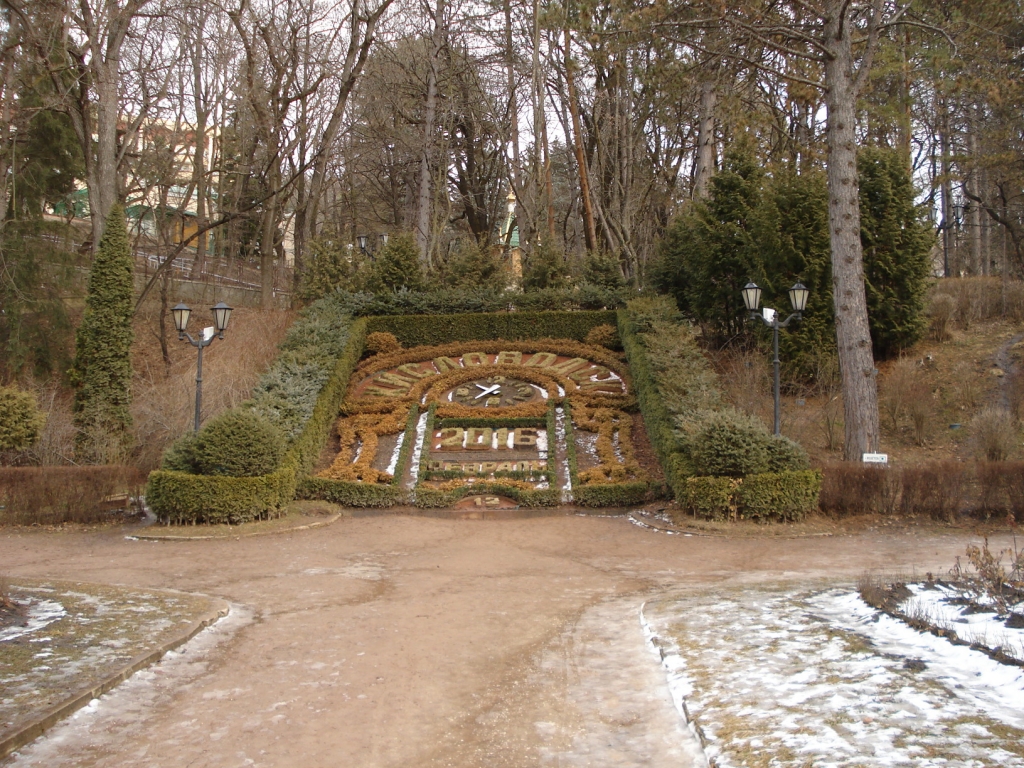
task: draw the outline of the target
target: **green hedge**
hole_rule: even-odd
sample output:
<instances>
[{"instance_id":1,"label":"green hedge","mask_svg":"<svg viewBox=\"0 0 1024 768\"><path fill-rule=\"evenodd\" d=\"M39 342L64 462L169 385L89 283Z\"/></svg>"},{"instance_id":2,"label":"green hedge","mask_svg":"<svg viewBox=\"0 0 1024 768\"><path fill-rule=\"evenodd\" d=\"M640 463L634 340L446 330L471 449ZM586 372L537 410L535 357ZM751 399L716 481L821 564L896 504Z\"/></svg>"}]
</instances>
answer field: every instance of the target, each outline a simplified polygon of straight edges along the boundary
<instances>
[{"instance_id":1,"label":"green hedge","mask_svg":"<svg viewBox=\"0 0 1024 768\"><path fill-rule=\"evenodd\" d=\"M740 481L727 477L684 477L676 497L681 509L702 519L721 520L732 519L735 508L734 492Z\"/></svg>"},{"instance_id":2,"label":"green hedge","mask_svg":"<svg viewBox=\"0 0 1024 768\"><path fill-rule=\"evenodd\" d=\"M543 489L527 489L505 485L498 481L492 482L480 482L448 490L435 489L419 485L415 491L415 505L420 508L441 508L450 507L466 496L484 494L509 496L524 507L547 507L560 505L560 490L555 487Z\"/></svg>"},{"instance_id":3,"label":"green hedge","mask_svg":"<svg viewBox=\"0 0 1024 768\"><path fill-rule=\"evenodd\" d=\"M367 332L385 332L394 334L404 346L437 345L458 341L499 340L515 341L548 338L566 338L584 342L589 332L596 326L616 323L616 313L612 311L544 311L538 312L502 312L465 315L401 315L368 317Z\"/></svg>"},{"instance_id":4,"label":"green hedge","mask_svg":"<svg viewBox=\"0 0 1024 768\"><path fill-rule=\"evenodd\" d=\"M817 509L822 482L821 470L801 470L775 473L764 473L746 476L737 490L737 497L741 516L745 518L763 519L780 518L784 520L800 520L808 513Z\"/></svg>"},{"instance_id":5,"label":"green hedge","mask_svg":"<svg viewBox=\"0 0 1024 768\"><path fill-rule=\"evenodd\" d=\"M634 390L648 436L666 476L666 481L676 495L680 494L683 479L692 474L675 431L673 417L658 390L655 371L628 310L619 310L617 314L617 325L632 377Z\"/></svg>"},{"instance_id":6,"label":"green hedge","mask_svg":"<svg viewBox=\"0 0 1024 768\"><path fill-rule=\"evenodd\" d=\"M299 483L296 491L297 498L322 500L353 508L384 508L403 503L406 498L405 489L399 484L390 483L384 484L348 482L317 477L306 477Z\"/></svg>"},{"instance_id":7,"label":"green hedge","mask_svg":"<svg viewBox=\"0 0 1024 768\"><path fill-rule=\"evenodd\" d=\"M161 521L179 523L209 523L228 522L235 523L275 516L286 503L295 497L297 483L311 471L327 438L345 395L351 374L362 353L366 332L366 320L360 319L351 324L344 349L337 359L330 377L320 392L312 413L298 437L293 441L279 469L271 474L255 477L220 477L188 474L169 470L159 470L150 474L146 492L147 503Z\"/></svg>"},{"instance_id":8,"label":"green hedge","mask_svg":"<svg viewBox=\"0 0 1024 768\"><path fill-rule=\"evenodd\" d=\"M677 493L677 500L684 511L702 518L716 520L731 519L735 515L741 518L762 520L775 519L794 521L817 509L822 483L822 472L818 470L798 470L773 473L752 474L742 478L716 477L706 476L684 478Z\"/></svg>"},{"instance_id":9,"label":"green hedge","mask_svg":"<svg viewBox=\"0 0 1024 768\"><path fill-rule=\"evenodd\" d=\"M296 482L294 468L288 465L270 474L257 477L236 477L190 474L168 470L161 470L151 473L146 488L146 501L161 521L176 524L205 523L213 524L226 523L237 524L275 516L281 507L294 498Z\"/></svg>"},{"instance_id":10,"label":"green hedge","mask_svg":"<svg viewBox=\"0 0 1024 768\"><path fill-rule=\"evenodd\" d=\"M573 485L573 499L575 504L586 507L623 507L643 504L648 498L651 492L651 484L641 481L630 482L588 485Z\"/></svg>"}]
</instances>

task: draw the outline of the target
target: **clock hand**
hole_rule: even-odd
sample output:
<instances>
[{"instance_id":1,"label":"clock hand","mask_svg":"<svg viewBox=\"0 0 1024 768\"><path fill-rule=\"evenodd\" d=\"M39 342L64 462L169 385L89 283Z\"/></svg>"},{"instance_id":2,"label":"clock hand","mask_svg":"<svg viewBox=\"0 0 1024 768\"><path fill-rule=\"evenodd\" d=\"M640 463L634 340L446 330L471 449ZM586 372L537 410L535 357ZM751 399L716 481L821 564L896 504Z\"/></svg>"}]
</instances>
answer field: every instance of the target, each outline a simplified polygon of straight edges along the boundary
<instances>
[{"instance_id":1,"label":"clock hand","mask_svg":"<svg viewBox=\"0 0 1024 768\"><path fill-rule=\"evenodd\" d=\"M482 392L475 397L475 399L479 399L496 391L500 389L500 385L493 385Z\"/></svg>"},{"instance_id":2,"label":"clock hand","mask_svg":"<svg viewBox=\"0 0 1024 768\"><path fill-rule=\"evenodd\" d=\"M488 391L490 389L488 386L480 384L481 383L474 383L474 385L478 388L482 390Z\"/></svg>"}]
</instances>

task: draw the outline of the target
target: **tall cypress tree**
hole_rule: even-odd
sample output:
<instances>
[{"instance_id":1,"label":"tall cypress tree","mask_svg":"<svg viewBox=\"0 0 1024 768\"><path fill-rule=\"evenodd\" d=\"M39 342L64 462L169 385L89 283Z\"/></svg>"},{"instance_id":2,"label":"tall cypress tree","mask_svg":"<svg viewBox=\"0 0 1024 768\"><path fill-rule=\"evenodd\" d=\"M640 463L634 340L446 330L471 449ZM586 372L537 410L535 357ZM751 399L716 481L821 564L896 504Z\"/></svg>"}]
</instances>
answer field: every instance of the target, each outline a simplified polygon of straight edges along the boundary
<instances>
[{"instance_id":1,"label":"tall cypress tree","mask_svg":"<svg viewBox=\"0 0 1024 768\"><path fill-rule=\"evenodd\" d=\"M76 354L72 372L72 381L75 387L76 458L82 463L111 463L123 460L131 446L130 386L132 373L130 355L133 333L131 321L133 298L132 262L123 209L115 204L107 220L104 234L90 273L84 317L76 335Z\"/></svg>"}]
</instances>

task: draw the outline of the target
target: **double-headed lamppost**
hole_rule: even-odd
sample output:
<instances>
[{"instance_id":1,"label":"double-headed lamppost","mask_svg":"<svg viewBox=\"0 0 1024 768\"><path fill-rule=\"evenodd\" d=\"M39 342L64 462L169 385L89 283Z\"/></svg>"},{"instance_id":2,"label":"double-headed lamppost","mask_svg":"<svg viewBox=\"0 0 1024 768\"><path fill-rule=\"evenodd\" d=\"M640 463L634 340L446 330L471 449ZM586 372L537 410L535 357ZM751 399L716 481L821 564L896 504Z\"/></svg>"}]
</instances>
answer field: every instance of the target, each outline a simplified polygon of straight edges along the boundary
<instances>
[{"instance_id":1,"label":"double-headed lamppost","mask_svg":"<svg viewBox=\"0 0 1024 768\"><path fill-rule=\"evenodd\" d=\"M755 283L749 282L742 291L743 300L751 319L759 319L773 330L774 408L774 435L781 435L780 402L780 370L779 347L779 329L787 327L791 321L801 319L806 306L809 290L800 283L796 283L788 292L794 312L782 322L775 309L765 308L762 313L758 314L762 291Z\"/></svg>"},{"instance_id":2,"label":"double-headed lamppost","mask_svg":"<svg viewBox=\"0 0 1024 768\"><path fill-rule=\"evenodd\" d=\"M368 235L359 235L357 238L357 242L361 253L373 259L374 253L368 249L370 239ZM379 235L381 248L386 247L389 239L389 234L385 232Z\"/></svg>"},{"instance_id":3,"label":"double-headed lamppost","mask_svg":"<svg viewBox=\"0 0 1024 768\"><path fill-rule=\"evenodd\" d=\"M214 320L214 326L204 328L198 338L194 339L186 330L190 315L192 310L186 304L180 303L171 309L175 327L178 333L179 340L187 340L190 344L198 349L198 360L197 364L194 430L198 433L200 426L201 400L202 386L202 369L203 349L211 344L215 337L223 339L233 308L220 301L218 304L211 308Z\"/></svg>"}]
</instances>

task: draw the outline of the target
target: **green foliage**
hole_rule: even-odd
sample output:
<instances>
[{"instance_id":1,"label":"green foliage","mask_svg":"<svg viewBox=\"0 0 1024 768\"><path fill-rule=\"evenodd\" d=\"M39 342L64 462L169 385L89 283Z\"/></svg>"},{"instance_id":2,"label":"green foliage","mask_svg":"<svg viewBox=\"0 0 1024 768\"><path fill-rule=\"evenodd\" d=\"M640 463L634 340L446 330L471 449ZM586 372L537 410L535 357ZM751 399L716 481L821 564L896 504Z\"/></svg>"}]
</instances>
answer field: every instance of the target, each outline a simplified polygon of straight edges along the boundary
<instances>
[{"instance_id":1,"label":"green foliage","mask_svg":"<svg viewBox=\"0 0 1024 768\"><path fill-rule=\"evenodd\" d=\"M526 259L522 283L526 292L538 290L564 288L568 283L568 268L566 264L564 254L552 245L546 243L536 246Z\"/></svg>"},{"instance_id":2,"label":"green foliage","mask_svg":"<svg viewBox=\"0 0 1024 768\"><path fill-rule=\"evenodd\" d=\"M786 314L789 310L788 288L799 279L811 292L802 320L780 336L780 354L790 375L809 379L815 372L814 354L834 349L834 312L832 295L827 182L824 173L815 169L798 173L787 167L775 167L768 176L759 169L752 153L742 146L729 152L723 171L712 179L710 198L689 206L667 231L652 273L656 285L674 295L683 314L699 323L709 339L720 344L743 332L757 333L763 345L769 342L769 332L759 324L746 324L740 290L752 278L765 290L761 302ZM858 154L861 226L870 328L877 358L890 357L919 339L925 326L924 299L929 266L928 253L935 237L914 202L915 193L910 174L898 152L866 146Z\"/></svg>"},{"instance_id":3,"label":"green foliage","mask_svg":"<svg viewBox=\"0 0 1024 768\"><path fill-rule=\"evenodd\" d=\"M763 203L763 171L750 145L741 143L730 148L725 156L722 170L712 177L708 199L693 202L669 228L660 247L659 260L652 273L656 286L674 295L683 314L698 322L708 336L721 341L734 337L743 330L745 312L740 291L749 279L764 283L763 249L766 236L774 226Z\"/></svg>"},{"instance_id":4,"label":"green foliage","mask_svg":"<svg viewBox=\"0 0 1024 768\"><path fill-rule=\"evenodd\" d=\"M12 450L17 451L26 449L37 441L46 420L46 415L39 409L36 398L32 393L9 387L0 387L0 451Z\"/></svg>"},{"instance_id":5,"label":"green foliage","mask_svg":"<svg viewBox=\"0 0 1024 768\"><path fill-rule=\"evenodd\" d=\"M425 285L417 245L412 235L407 232L390 237L388 244L377 253L373 263L369 280L369 288L376 293L383 293L405 289L411 291L421 291Z\"/></svg>"},{"instance_id":6,"label":"green foliage","mask_svg":"<svg viewBox=\"0 0 1024 768\"><path fill-rule=\"evenodd\" d=\"M406 498L406 492L400 485L390 484L349 482L317 477L306 477L299 484L296 492L297 498L327 501L351 508L387 508L403 502Z\"/></svg>"},{"instance_id":7,"label":"green foliage","mask_svg":"<svg viewBox=\"0 0 1024 768\"><path fill-rule=\"evenodd\" d=\"M368 277L369 268L361 254L355 252L349 244L340 242L336 237L325 236L312 241L309 247L309 253L298 291L299 298L305 302L312 302L338 290L355 290L364 285Z\"/></svg>"},{"instance_id":8,"label":"green foliage","mask_svg":"<svg viewBox=\"0 0 1024 768\"><path fill-rule=\"evenodd\" d=\"M594 326L612 323L616 316L611 312L544 312L484 313L469 315L436 315L428 318L416 315L372 317L368 319L368 331L373 332L383 331L393 333L405 347L442 344L457 341L502 339L511 341L547 338L565 338L583 341Z\"/></svg>"},{"instance_id":9,"label":"green foliage","mask_svg":"<svg viewBox=\"0 0 1024 768\"><path fill-rule=\"evenodd\" d=\"M26 125L17 130L18 144L12 173L9 206L13 218L41 218L46 204L52 205L68 199L75 187L75 179L85 178L85 168L81 146L77 138L70 116L66 113L49 108L57 102L58 96L49 75L32 64L24 61L23 84L18 93L18 113L30 116Z\"/></svg>"},{"instance_id":10,"label":"green foliage","mask_svg":"<svg viewBox=\"0 0 1024 768\"><path fill-rule=\"evenodd\" d=\"M583 283L595 286L611 292L620 291L626 287L626 281L623 276L621 266L615 257L605 252L597 251L588 254L584 261L582 279Z\"/></svg>"},{"instance_id":11,"label":"green foliage","mask_svg":"<svg viewBox=\"0 0 1024 768\"><path fill-rule=\"evenodd\" d=\"M461 499L469 495L485 494L506 496L516 501L522 506L531 508L557 506L560 502L560 492L558 488L536 489L525 489L517 486L505 485L498 481L491 482L477 482L470 486L463 486L453 489L437 489L421 485L416 488L414 502L418 508L442 508L452 506Z\"/></svg>"},{"instance_id":12,"label":"green foliage","mask_svg":"<svg viewBox=\"0 0 1024 768\"><path fill-rule=\"evenodd\" d=\"M676 497L681 509L701 519L720 520L732 519L735 512L733 496L739 481L728 477L718 477L699 476L684 478L680 484Z\"/></svg>"},{"instance_id":13,"label":"green foliage","mask_svg":"<svg viewBox=\"0 0 1024 768\"><path fill-rule=\"evenodd\" d=\"M805 449L799 444L787 437L781 436L773 436L768 446L768 471L774 473L788 471L807 470L810 466L809 457Z\"/></svg>"},{"instance_id":14,"label":"green foliage","mask_svg":"<svg viewBox=\"0 0 1024 768\"><path fill-rule=\"evenodd\" d=\"M446 265L444 283L448 286L458 288L479 288L504 287L508 280L504 264L496 250L464 239Z\"/></svg>"},{"instance_id":15,"label":"green foliage","mask_svg":"<svg viewBox=\"0 0 1024 768\"><path fill-rule=\"evenodd\" d=\"M341 311L357 316L464 314L517 311L554 311L597 310L624 306L629 295L628 291L610 292L595 286L586 284L574 288L534 290L526 293L493 287L489 288L456 288L426 291L399 291L382 294L337 292L330 298Z\"/></svg>"},{"instance_id":16,"label":"green foliage","mask_svg":"<svg viewBox=\"0 0 1024 768\"><path fill-rule=\"evenodd\" d=\"M115 463L124 458L131 444L130 392L133 297L132 260L125 224L124 211L120 206L114 206L107 220L103 237L90 272L84 317L76 335L76 353L72 376L75 393L76 455L80 463Z\"/></svg>"},{"instance_id":17,"label":"green foliage","mask_svg":"<svg viewBox=\"0 0 1024 768\"><path fill-rule=\"evenodd\" d=\"M650 497L652 493L652 486L646 482L624 482L593 485L574 485L572 491L574 504L585 507L623 507L639 505L645 503Z\"/></svg>"},{"instance_id":18,"label":"green foliage","mask_svg":"<svg viewBox=\"0 0 1024 768\"><path fill-rule=\"evenodd\" d=\"M725 410L710 415L699 430L692 435L689 441L689 451L696 473L700 475L738 477L767 472L769 468L769 453L772 437L759 422L734 410Z\"/></svg>"},{"instance_id":19,"label":"green foliage","mask_svg":"<svg viewBox=\"0 0 1024 768\"><path fill-rule=\"evenodd\" d=\"M677 498L683 510L700 518L715 520L726 520L736 517L761 520L776 519L791 521L800 520L808 513L817 509L823 474L818 469L754 474L741 478L699 476L687 478L681 483Z\"/></svg>"},{"instance_id":20,"label":"green foliage","mask_svg":"<svg viewBox=\"0 0 1024 768\"><path fill-rule=\"evenodd\" d=\"M865 278L873 347L876 358L885 359L894 356L920 339L926 327L925 298L930 267L929 253L934 241L934 233L921 208L914 203L915 191L909 170L900 152L876 147L863 147L857 156L860 185L861 238L864 249Z\"/></svg>"},{"instance_id":21,"label":"green foliage","mask_svg":"<svg viewBox=\"0 0 1024 768\"><path fill-rule=\"evenodd\" d=\"M194 432L190 432L175 441L164 453L160 469L177 472L199 474L195 459L195 450L196 436Z\"/></svg>"},{"instance_id":22,"label":"green foliage","mask_svg":"<svg viewBox=\"0 0 1024 768\"><path fill-rule=\"evenodd\" d=\"M255 477L233 477L221 475L199 475L163 470L152 472L146 485L146 501L161 521L177 524L198 523L206 524L241 523L278 516L282 507L294 498L296 481L294 467L284 466L271 474Z\"/></svg>"},{"instance_id":23,"label":"green foliage","mask_svg":"<svg viewBox=\"0 0 1024 768\"><path fill-rule=\"evenodd\" d=\"M78 256L59 243L68 233L67 228L50 221L6 222L0 240L0 259L4 263L0 274L0 371L12 379L27 373L41 380L56 375L63 376L72 365L74 330L64 296L83 293L83 287L76 268Z\"/></svg>"},{"instance_id":24,"label":"green foliage","mask_svg":"<svg viewBox=\"0 0 1024 768\"><path fill-rule=\"evenodd\" d=\"M277 428L251 411L239 408L226 411L207 423L196 436L191 448L192 460L199 475L224 475L234 477L254 477L271 473L278 468L284 453L284 438Z\"/></svg>"},{"instance_id":25,"label":"green foliage","mask_svg":"<svg viewBox=\"0 0 1024 768\"><path fill-rule=\"evenodd\" d=\"M790 521L800 520L807 514L817 509L822 482L821 470L803 470L750 475L744 478L737 488L736 497L741 517L763 520L768 519L780 519Z\"/></svg>"}]
</instances>

